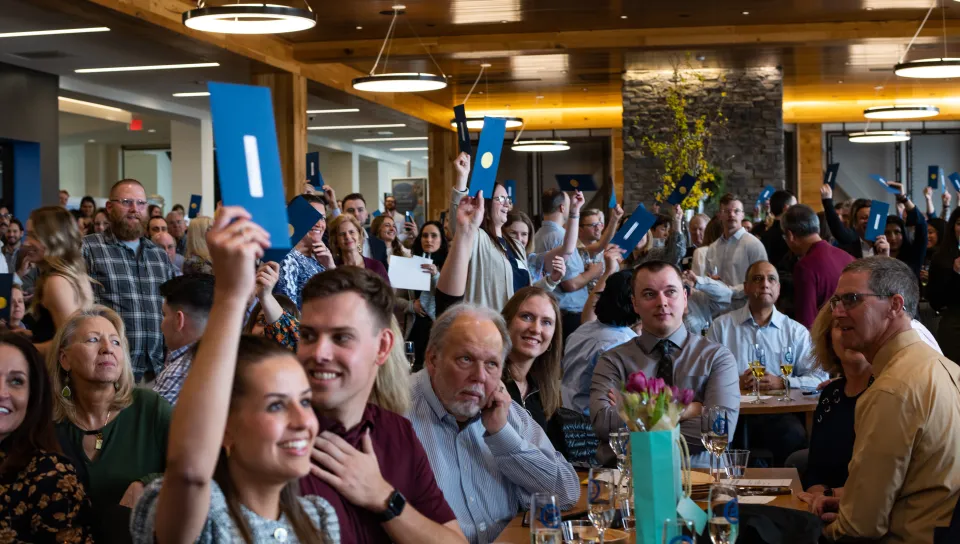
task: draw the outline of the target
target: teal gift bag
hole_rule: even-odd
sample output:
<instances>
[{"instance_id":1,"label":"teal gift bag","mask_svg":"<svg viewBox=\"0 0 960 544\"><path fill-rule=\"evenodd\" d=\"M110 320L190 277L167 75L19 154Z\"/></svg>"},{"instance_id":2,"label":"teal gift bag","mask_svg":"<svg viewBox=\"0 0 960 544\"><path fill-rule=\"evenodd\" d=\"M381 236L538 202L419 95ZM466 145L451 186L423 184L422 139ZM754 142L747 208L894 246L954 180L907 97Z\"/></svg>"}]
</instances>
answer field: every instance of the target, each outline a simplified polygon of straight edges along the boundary
<instances>
[{"instance_id":1,"label":"teal gift bag","mask_svg":"<svg viewBox=\"0 0 960 544\"><path fill-rule=\"evenodd\" d=\"M631 468L636 526L636 544L661 544L661 536L664 521L668 518L675 518L677 514L677 504L681 494L681 460L677 440L681 439L678 427L671 430L640 432L634 432L630 434Z\"/></svg>"}]
</instances>

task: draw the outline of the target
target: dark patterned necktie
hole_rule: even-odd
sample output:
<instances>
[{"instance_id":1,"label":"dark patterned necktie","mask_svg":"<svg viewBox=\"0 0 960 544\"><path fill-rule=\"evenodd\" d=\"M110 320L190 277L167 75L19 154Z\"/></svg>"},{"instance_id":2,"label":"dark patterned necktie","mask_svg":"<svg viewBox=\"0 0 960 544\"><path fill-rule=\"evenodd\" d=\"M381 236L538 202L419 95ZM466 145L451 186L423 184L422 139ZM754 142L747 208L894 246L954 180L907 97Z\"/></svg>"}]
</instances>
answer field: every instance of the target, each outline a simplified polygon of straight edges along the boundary
<instances>
[{"instance_id":1,"label":"dark patterned necktie","mask_svg":"<svg viewBox=\"0 0 960 544\"><path fill-rule=\"evenodd\" d=\"M666 385L670 386L674 384L673 375L673 359L671 355L671 349L674 345L669 340L663 339L654 347L654 353L658 356L658 360L656 373L656 377L663 379Z\"/></svg>"}]
</instances>

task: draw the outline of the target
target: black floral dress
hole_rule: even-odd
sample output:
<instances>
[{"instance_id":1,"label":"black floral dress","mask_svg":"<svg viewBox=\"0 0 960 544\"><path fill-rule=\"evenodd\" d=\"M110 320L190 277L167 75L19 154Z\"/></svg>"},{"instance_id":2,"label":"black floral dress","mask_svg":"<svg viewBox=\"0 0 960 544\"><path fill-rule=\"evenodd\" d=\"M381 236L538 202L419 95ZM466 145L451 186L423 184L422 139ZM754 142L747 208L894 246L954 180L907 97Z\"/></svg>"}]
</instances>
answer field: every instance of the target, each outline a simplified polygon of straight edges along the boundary
<instances>
[{"instance_id":1,"label":"black floral dress","mask_svg":"<svg viewBox=\"0 0 960 544\"><path fill-rule=\"evenodd\" d=\"M22 470L16 474L0 475L0 544L17 543L46 544L65 543L92 544L93 540L89 526L91 503L72 465L60 455L38 451ZM0 465L6 459L6 453L0 449Z\"/></svg>"}]
</instances>

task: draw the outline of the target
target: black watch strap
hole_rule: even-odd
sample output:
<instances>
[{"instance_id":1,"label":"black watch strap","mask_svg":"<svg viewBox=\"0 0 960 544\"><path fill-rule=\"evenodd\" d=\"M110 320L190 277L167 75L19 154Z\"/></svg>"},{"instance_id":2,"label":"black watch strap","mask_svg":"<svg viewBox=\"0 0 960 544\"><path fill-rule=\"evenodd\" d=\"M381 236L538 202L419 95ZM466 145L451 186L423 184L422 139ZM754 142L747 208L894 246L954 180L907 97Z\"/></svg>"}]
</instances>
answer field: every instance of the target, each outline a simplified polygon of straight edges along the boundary
<instances>
[{"instance_id":1,"label":"black watch strap","mask_svg":"<svg viewBox=\"0 0 960 544\"><path fill-rule=\"evenodd\" d=\"M386 510L380 513L379 515L381 523L388 522L401 514L406 505L406 499L398 490L394 490L388 499Z\"/></svg>"}]
</instances>

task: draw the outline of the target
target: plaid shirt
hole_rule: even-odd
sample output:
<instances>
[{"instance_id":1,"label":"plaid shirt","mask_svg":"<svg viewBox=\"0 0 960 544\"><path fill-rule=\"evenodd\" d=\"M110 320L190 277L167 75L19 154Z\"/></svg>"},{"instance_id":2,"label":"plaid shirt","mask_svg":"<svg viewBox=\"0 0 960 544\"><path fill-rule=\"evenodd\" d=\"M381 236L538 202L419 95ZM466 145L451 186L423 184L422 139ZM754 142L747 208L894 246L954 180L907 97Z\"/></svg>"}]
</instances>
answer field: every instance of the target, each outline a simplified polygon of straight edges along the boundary
<instances>
[{"instance_id":1,"label":"plaid shirt","mask_svg":"<svg viewBox=\"0 0 960 544\"><path fill-rule=\"evenodd\" d=\"M130 347L131 365L138 380L149 370L158 375L163 368L164 350L164 341L161 329L163 297L159 294L159 286L174 276L175 272L165 252L145 237L141 237L139 250L136 254L109 232L83 237L82 252L89 275L95 281L92 285L96 303L105 305L115 310L123 318Z\"/></svg>"},{"instance_id":2,"label":"plaid shirt","mask_svg":"<svg viewBox=\"0 0 960 544\"><path fill-rule=\"evenodd\" d=\"M163 370L157 377L153 387L154 391L167 400L172 405L176 404L194 357L198 342L194 342L168 353Z\"/></svg>"}]
</instances>

